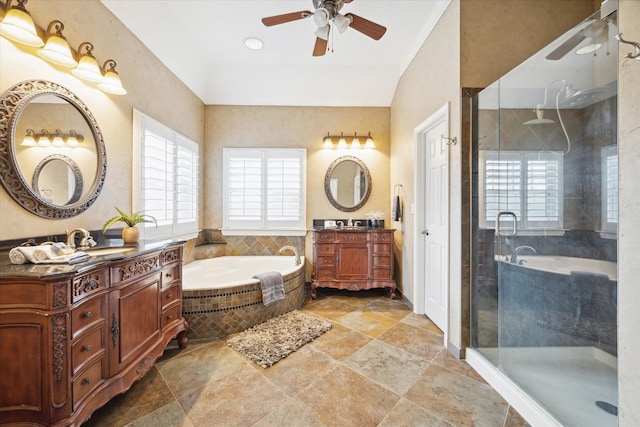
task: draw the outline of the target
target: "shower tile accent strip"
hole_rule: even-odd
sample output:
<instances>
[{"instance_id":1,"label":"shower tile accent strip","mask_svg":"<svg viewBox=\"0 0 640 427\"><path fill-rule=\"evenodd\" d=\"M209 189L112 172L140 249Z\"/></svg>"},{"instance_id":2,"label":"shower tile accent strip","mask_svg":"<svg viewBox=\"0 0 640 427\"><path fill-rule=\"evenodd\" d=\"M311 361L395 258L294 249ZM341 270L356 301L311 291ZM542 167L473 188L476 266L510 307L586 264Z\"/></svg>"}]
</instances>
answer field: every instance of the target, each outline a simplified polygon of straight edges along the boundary
<instances>
[{"instance_id":1,"label":"shower tile accent strip","mask_svg":"<svg viewBox=\"0 0 640 427\"><path fill-rule=\"evenodd\" d=\"M284 276L285 299L267 307L263 306L261 289L259 283L220 289L196 290L183 290L183 315L189 324L190 328L188 335L190 339L197 339L222 338L228 335L239 332L277 316L299 308L303 303L305 295L304 270Z\"/></svg>"}]
</instances>

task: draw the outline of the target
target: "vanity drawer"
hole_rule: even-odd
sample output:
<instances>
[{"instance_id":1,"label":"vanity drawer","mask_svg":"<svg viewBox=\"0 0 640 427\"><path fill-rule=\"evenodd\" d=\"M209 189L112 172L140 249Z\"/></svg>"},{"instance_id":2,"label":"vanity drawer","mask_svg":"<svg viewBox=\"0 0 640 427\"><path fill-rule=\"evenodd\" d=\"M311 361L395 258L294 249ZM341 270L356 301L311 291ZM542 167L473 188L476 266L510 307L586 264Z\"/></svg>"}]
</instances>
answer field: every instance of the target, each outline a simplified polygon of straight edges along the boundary
<instances>
[{"instance_id":1,"label":"vanity drawer","mask_svg":"<svg viewBox=\"0 0 640 427\"><path fill-rule=\"evenodd\" d=\"M315 280L330 280L334 279L335 275L334 269L332 268L321 268L317 269Z\"/></svg>"},{"instance_id":2,"label":"vanity drawer","mask_svg":"<svg viewBox=\"0 0 640 427\"><path fill-rule=\"evenodd\" d=\"M385 255L389 255L391 251L391 246L387 244L374 244L373 247L373 253L376 254Z\"/></svg>"},{"instance_id":3,"label":"vanity drawer","mask_svg":"<svg viewBox=\"0 0 640 427\"><path fill-rule=\"evenodd\" d=\"M160 265L160 257L159 252L151 255L143 256L135 258L130 261L121 263L117 266L111 267L111 278L112 286L118 286L123 283L133 280L141 280L155 272L158 272Z\"/></svg>"},{"instance_id":4,"label":"vanity drawer","mask_svg":"<svg viewBox=\"0 0 640 427\"><path fill-rule=\"evenodd\" d=\"M72 387L73 391L73 401L74 409L79 402L80 402L92 391L99 385L102 383L104 377L103 362L103 358L97 360L81 373L74 378Z\"/></svg>"},{"instance_id":5,"label":"vanity drawer","mask_svg":"<svg viewBox=\"0 0 640 427\"><path fill-rule=\"evenodd\" d=\"M325 266L334 266L335 264L335 257L333 256L318 256L317 259L318 268Z\"/></svg>"},{"instance_id":6,"label":"vanity drawer","mask_svg":"<svg viewBox=\"0 0 640 427\"><path fill-rule=\"evenodd\" d=\"M105 296L97 296L99 297L94 297L84 302L73 309L71 317L72 321L72 338L75 338L76 336L87 328L97 323L104 322L106 305L105 304Z\"/></svg>"},{"instance_id":7,"label":"vanity drawer","mask_svg":"<svg viewBox=\"0 0 640 427\"><path fill-rule=\"evenodd\" d=\"M170 324L176 320L180 318L180 305L178 304L162 312L161 323L161 328L163 329Z\"/></svg>"},{"instance_id":8,"label":"vanity drawer","mask_svg":"<svg viewBox=\"0 0 640 427\"><path fill-rule=\"evenodd\" d=\"M369 232L340 232L338 235L338 240L342 242L367 242L369 238Z\"/></svg>"},{"instance_id":9,"label":"vanity drawer","mask_svg":"<svg viewBox=\"0 0 640 427\"><path fill-rule=\"evenodd\" d=\"M176 281L181 279L180 275L181 267L180 265L176 265L172 267L165 267L162 272L162 287L164 288L170 285Z\"/></svg>"},{"instance_id":10,"label":"vanity drawer","mask_svg":"<svg viewBox=\"0 0 640 427\"><path fill-rule=\"evenodd\" d=\"M373 266L374 268L379 267L389 267L391 262L391 258L388 256L373 256Z\"/></svg>"},{"instance_id":11,"label":"vanity drawer","mask_svg":"<svg viewBox=\"0 0 640 427\"><path fill-rule=\"evenodd\" d=\"M390 270L391 269L385 268L374 268L373 271L373 280L387 280L391 279Z\"/></svg>"},{"instance_id":12,"label":"vanity drawer","mask_svg":"<svg viewBox=\"0 0 640 427\"><path fill-rule=\"evenodd\" d=\"M318 242L333 242L335 239L335 232L319 232L315 234L316 240Z\"/></svg>"},{"instance_id":13,"label":"vanity drawer","mask_svg":"<svg viewBox=\"0 0 640 427\"><path fill-rule=\"evenodd\" d=\"M161 295L161 302L162 310L164 310L167 306L181 298L180 291L180 284L176 282L173 286L163 289Z\"/></svg>"},{"instance_id":14,"label":"vanity drawer","mask_svg":"<svg viewBox=\"0 0 640 427\"><path fill-rule=\"evenodd\" d=\"M72 300L74 303L79 301L107 288L108 288L108 270L105 268L75 277L72 281Z\"/></svg>"},{"instance_id":15,"label":"vanity drawer","mask_svg":"<svg viewBox=\"0 0 640 427\"><path fill-rule=\"evenodd\" d=\"M85 336L77 340L72 346L72 359L73 373L75 374L90 359L104 354L104 327L101 327L89 333Z\"/></svg>"},{"instance_id":16,"label":"vanity drawer","mask_svg":"<svg viewBox=\"0 0 640 427\"><path fill-rule=\"evenodd\" d=\"M317 252L319 256L333 255L335 253L334 250L334 245L332 244L318 244L317 247Z\"/></svg>"}]
</instances>

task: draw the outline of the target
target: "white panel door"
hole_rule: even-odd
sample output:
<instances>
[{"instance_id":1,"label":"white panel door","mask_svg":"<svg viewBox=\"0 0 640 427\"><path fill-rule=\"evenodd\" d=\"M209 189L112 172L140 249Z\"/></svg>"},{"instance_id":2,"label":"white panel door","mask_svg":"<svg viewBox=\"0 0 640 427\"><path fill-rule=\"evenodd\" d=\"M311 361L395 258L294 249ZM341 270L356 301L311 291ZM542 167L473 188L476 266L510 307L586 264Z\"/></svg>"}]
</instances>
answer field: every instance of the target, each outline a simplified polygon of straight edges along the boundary
<instances>
[{"instance_id":1,"label":"white panel door","mask_svg":"<svg viewBox=\"0 0 640 427\"><path fill-rule=\"evenodd\" d=\"M441 330L446 331L447 319L448 273L448 213L449 208L448 149L447 140L441 137L448 134L447 123L442 121L424 133L425 141L425 180L424 187L426 191L424 199L425 228L422 232L424 236L424 249L425 261L423 265L425 282L425 313Z\"/></svg>"}]
</instances>

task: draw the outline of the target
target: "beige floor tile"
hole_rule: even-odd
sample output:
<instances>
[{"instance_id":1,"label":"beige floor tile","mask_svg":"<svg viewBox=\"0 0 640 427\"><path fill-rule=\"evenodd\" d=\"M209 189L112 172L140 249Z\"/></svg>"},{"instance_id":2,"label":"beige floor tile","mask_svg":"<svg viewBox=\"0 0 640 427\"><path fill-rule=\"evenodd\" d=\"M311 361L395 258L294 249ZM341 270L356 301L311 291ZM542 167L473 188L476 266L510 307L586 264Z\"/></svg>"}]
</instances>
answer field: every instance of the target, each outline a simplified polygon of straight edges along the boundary
<instances>
[{"instance_id":1,"label":"beige floor tile","mask_svg":"<svg viewBox=\"0 0 640 427\"><path fill-rule=\"evenodd\" d=\"M215 341L197 349L178 356L158 365L158 369L173 392L178 398L203 387L210 382L229 374L246 363L244 359L236 352L226 345L225 341Z\"/></svg>"},{"instance_id":2,"label":"beige floor tile","mask_svg":"<svg viewBox=\"0 0 640 427\"><path fill-rule=\"evenodd\" d=\"M371 341L373 338L358 332L352 330L337 323L334 323L331 329L308 345L329 356L338 361L341 361L347 358Z\"/></svg>"},{"instance_id":3,"label":"beige floor tile","mask_svg":"<svg viewBox=\"0 0 640 427\"><path fill-rule=\"evenodd\" d=\"M378 339L408 352L426 359L431 360L437 356L442 350L444 345L443 336L439 336L427 330L401 322L399 322L379 337Z\"/></svg>"},{"instance_id":4,"label":"beige floor tile","mask_svg":"<svg viewBox=\"0 0 640 427\"><path fill-rule=\"evenodd\" d=\"M425 359L411 354L378 340L375 340L368 344L345 361L344 364L366 377L380 384L394 392L400 395L404 394L411 386L425 369L429 362Z\"/></svg>"},{"instance_id":5,"label":"beige floor tile","mask_svg":"<svg viewBox=\"0 0 640 427\"><path fill-rule=\"evenodd\" d=\"M146 427L150 426L159 427L193 427L193 425L181 406L176 400L170 404L166 405L135 421L126 425L126 427Z\"/></svg>"},{"instance_id":6,"label":"beige floor tile","mask_svg":"<svg viewBox=\"0 0 640 427\"><path fill-rule=\"evenodd\" d=\"M309 345L305 345L277 363L268 368L263 368L256 364L252 364L259 372L288 395L293 396L305 387L316 381L328 372L334 369L338 366L338 362L326 355L316 350Z\"/></svg>"},{"instance_id":7,"label":"beige floor tile","mask_svg":"<svg viewBox=\"0 0 640 427\"><path fill-rule=\"evenodd\" d=\"M103 407L96 411L84 426L89 427L114 427L123 426L135 420L145 416L162 407L175 401L171 391L155 367L154 367L140 380L134 383L127 393L116 396Z\"/></svg>"},{"instance_id":8,"label":"beige floor tile","mask_svg":"<svg viewBox=\"0 0 640 427\"><path fill-rule=\"evenodd\" d=\"M423 408L403 398L401 398L383 420L379 425L379 427L396 427L400 426L429 427L452 427L452 425L438 418Z\"/></svg>"},{"instance_id":9,"label":"beige floor tile","mask_svg":"<svg viewBox=\"0 0 640 427\"><path fill-rule=\"evenodd\" d=\"M433 363L448 369L455 372L466 376L482 383L487 384L485 380L469 365L463 360L457 359L450 351L443 349L436 357L433 361Z\"/></svg>"},{"instance_id":10,"label":"beige floor tile","mask_svg":"<svg viewBox=\"0 0 640 427\"><path fill-rule=\"evenodd\" d=\"M224 426L250 426L277 409L287 400L287 396L252 367L246 364L231 374L210 382L206 386L180 398L179 401L195 427Z\"/></svg>"},{"instance_id":11,"label":"beige floor tile","mask_svg":"<svg viewBox=\"0 0 640 427\"><path fill-rule=\"evenodd\" d=\"M436 416L456 426L494 427L503 425L508 409L508 403L502 399L500 395L489 386L448 370L432 363L409 390L404 397L417 404Z\"/></svg>"},{"instance_id":12,"label":"beige floor tile","mask_svg":"<svg viewBox=\"0 0 640 427\"><path fill-rule=\"evenodd\" d=\"M376 383L347 368L339 367L294 397L302 406L307 408L313 416L327 426L375 426L380 423L386 414L398 400L399 396Z\"/></svg>"},{"instance_id":13,"label":"beige floor tile","mask_svg":"<svg viewBox=\"0 0 640 427\"><path fill-rule=\"evenodd\" d=\"M370 289L372 290L350 291L342 290L341 292L331 297L331 299L347 303L358 308L362 308L376 301L384 298L387 292L385 289Z\"/></svg>"},{"instance_id":14,"label":"beige floor tile","mask_svg":"<svg viewBox=\"0 0 640 427\"><path fill-rule=\"evenodd\" d=\"M374 338L377 337L389 329L398 322L397 321L389 317L365 310L356 310L341 317L337 320L340 324L351 329L365 334Z\"/></svg>"},{"instance_id":15,"label":"beige floor tile","mask_svg":"<svg viewBox=\"0 0 640 427\"><path fill-rule=\"evenodd\" d=\"M505 419L504 427L530 427L530 425L514 408L510 406L508 411L506 421Z\"/></svg>"},{"instance_id":16,"label":"beige floor tile","mask_svg":"<svg viewBox=\"0 0 640 427\"><path fill-rule=\"evenodd\" d=\"M396 320L400 320L407 316L411 311L404 301L389 298L385 297L386 298L379 298L371 302L365 306L365 309L383 315L387 316Z\"/></svg>"},{"instance_id":17,"label":"beige floor tile","mask_svg":"<svg viewBox=\"0 0 640 427\"><path fill-rule=\"evenodd\" d=\"M358 309L355 306L332 298L325 298L327 299L317 300L304 307L304 310L313 313L331 320L336 320Z\"/></svg>"},{"instance_id":18,"label":"beige floor tile","mask_svg":"<svg viewBox=\"0 0 640 427\"><path fill-rule=\"evenodd\" d=\"M285 427L289 426L302 427L323 427L323 424L312 416L308 410L292 399L289 399L280 407L253 425L253 427Z\"/></svg>"},{"instance_id":19,"label":"beige floor tile","mask_svg":"<svg viewBox=\"0 0 640 427\"><path fill-rule=\"evenodd\" d=\"M443 332L428 318L424 315L420 314L411 313L404 317L401 321L408 324L424 329L428 330L434 333L439 335L443 335Z\"/></svg>"}]
</instances>

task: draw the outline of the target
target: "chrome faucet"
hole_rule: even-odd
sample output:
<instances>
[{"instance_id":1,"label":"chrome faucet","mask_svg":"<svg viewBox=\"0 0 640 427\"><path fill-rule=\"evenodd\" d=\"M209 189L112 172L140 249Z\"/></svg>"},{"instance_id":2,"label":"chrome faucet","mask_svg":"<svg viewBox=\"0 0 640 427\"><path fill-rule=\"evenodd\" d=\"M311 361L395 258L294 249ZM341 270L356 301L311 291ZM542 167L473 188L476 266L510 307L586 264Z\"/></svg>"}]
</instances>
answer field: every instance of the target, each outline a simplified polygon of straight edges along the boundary
<instances>
[{"instance_id":1,"label":"chrome faucet","mask_svg":"<svg viewBox=\"0 0 640 427\"><path fill-rule=\"evenodd\" d=\"M347 224L348 227L352 227L353 226L353 222L351 217L349 217Z\"/></svg>"},{"instance_id":2,"label":"chrome faucet","mask_svg":"<svg viewBox=\"0 0 640 427\"><path fill-rule=\"evenodd\" d=\"M279 253L281 253L286 250L290 250L294 253L295 257L295 265L299 265L301 264L301 260L299 252L295 247L286 245L288 246L283 246L279 251Z\"/></svg>"},{"instance_id":3,"label":"chrome faucet","mask_svg":"<svg viewBox=\"0 0 640 427\"><path fill-rule=\"evenodd\" d=\"M88 249L88 248L96 245L96 243L90 234L86 229L81 228L77 228L66 232L67 236L67 240L66 244L71 248L76 248L75 239L75 235L79 232L81 237L77 249Z\"/></svg>"},{"instance_id":4,"label":"chrome faucet","mask_svg":"<svg viewBox=\"0 0 640 427\"><path fill-rule=\"evenodd\" d=\"M534 253L536 253L536 251L533 247L529 246L517 246L513 251L509 262L512 264L516 264L519 262L518 261L517 257L521 250L527 249L533 252Z\"/></svg>"}]
</instances>

